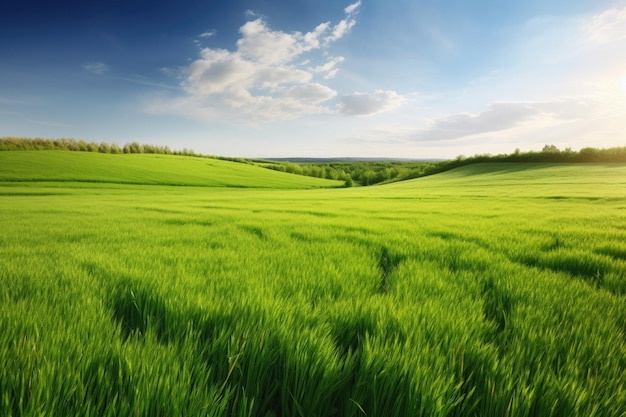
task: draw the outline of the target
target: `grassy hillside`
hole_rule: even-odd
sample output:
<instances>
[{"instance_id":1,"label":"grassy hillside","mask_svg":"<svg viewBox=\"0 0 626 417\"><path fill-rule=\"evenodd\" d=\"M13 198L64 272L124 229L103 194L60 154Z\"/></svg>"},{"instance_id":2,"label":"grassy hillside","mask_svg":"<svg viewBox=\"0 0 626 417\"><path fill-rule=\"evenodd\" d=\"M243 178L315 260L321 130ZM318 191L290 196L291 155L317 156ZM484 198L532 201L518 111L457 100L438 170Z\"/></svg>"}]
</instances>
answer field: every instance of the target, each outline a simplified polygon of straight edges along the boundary
<instances>
[{"instance_id":1,"label":"grassy hillside","mask_svg":"<svg viewBox=\"0 0 626 417\"><path fill-rule=\"evenodd\" d=\"M90 182L145 185L175 185L220 187L283 188L313 188L342 186L342 182L293 175L267 170L249 165L214 159L169 155L147 154L110 154L62 151L13 151L0 153L0 181L59 182Z\"/></svg>"},{"instance_id":2,"label":"grassy hillside","mask_svg":"<svg viewBox=\"0 0 626 417\"><path fill-rule=\"evenodd\" d=\"M548 163L494 163L490 162L469 165L427 177L384 185L385 192L389 190L411 190L416 191L421 190L426 193L445 194L456 196L474 195L495 196L534 196L546 198L556 198L560 196L590 198L624 197L626 193L626 163L582 164Z\"/></svg>"},{"instance_id":3,"label":"grassy hillside","mask_svg":"<svg viewBox=\"0 0 626 417\"><path fill-rule=\"evenodd\" d=\"M626 416L626 187L626 165L474 165L425 178L381 186L338 189L207 188L77 182L15 182L20 178L47 178L33 162L31 171L8 175L3 163L0 170L11 181L0 184L0 267L0 416L168 415L229 416L418 416L431 417ZM64 174L79 181L108 176L106 164ZM120 166L115 177L136 178ZM205 167L208 159L180 159ZM191 183L179 170L174 183ZM241 179L252 186L259 178Z\"/></svg>"}]
</instances>

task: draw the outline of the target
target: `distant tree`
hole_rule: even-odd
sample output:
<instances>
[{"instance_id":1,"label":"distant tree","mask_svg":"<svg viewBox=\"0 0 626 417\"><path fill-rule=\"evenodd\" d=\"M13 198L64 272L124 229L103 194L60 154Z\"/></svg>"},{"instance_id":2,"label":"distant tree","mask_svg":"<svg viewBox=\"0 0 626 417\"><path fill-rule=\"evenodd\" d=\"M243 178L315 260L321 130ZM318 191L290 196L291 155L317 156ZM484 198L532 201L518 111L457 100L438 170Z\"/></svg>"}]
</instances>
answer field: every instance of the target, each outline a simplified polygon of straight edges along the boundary
<instances>
[{"instance_id":1,"label":"distant tree","mask_svg":"<svg viewBox=\"0 0 626 417\"><path fill-rule=\"evenodd\" d=\"M131 144L130 142L130 153L142 153L144 152L143 147L141 144L135 141L134 140Z\"/></svg>"},{"instance_id":2,"label":"distant tree","mask_svg":"<svg viewBox=\"0 0 626 417\"><path fill-rule=\"evenodd\" d=\"M111 145L105 142L101 142L98 146L98 152L103 153L111 153Z\"/></svg>"},{"instance_id":3,"label":"distant tree","mask_svg":"<svg viewBox=\"0 0 626 417\"><path fill-rule=\"evenodd\" d=\"M542 153L560 153L560 150L554 145L545 145L542 150Z\"/></svg>"},{"instance_id":4,"label":"distant tree","mask_svg":"<svg viewBox=\"0 0 626 417\"><path fill-rule=\"evenodd\" d=\"M65 150L76 151L80 151L80 148L78 142L74 140L70 139L63 139L64 145L65 143L65 148L61 148Z\"/></svg>"},{"instance_id":5,"label":"distant tree","mask_svg":"<svg viewBox=\"0 0 626 417\"><path fill-rule=\"evenodd\" d=\"M178 155L189 156L194 156L195 154L196 153L192 150L194 149L183 148L182 151L177 152Z\"/></svg>"},{"instance_id":6,"label":"distant tree","mask_svg":"<svg viewBox=\"0 0 626 417\"><path fill-rule=\"evenodd\" d=\"M599 150L594 148L587 147L580 150L579 154L579 158L581 162L594 162L599 160L600 154Z\"/></svg>"},{"instance_id":7,"label":"distant tree","mask_svg":"<svg viewBox=\"0 0 626 417\"><path fill-rule=\"evenodd\" d=\"M376 172L376 173L374 181L377 183L383 182L389 179L390 178L387 169L383 169Z\"/></svg>"},{"instance_id":8,"label":"distant tree","mask_svg":"<svg viewBox=\"0 0 626 417\"><path fill-rule=\"evenodd\" d=\"M376 181L376 173L372 170L368 170L363 173L363 174L361 179L364 186L365 185L366 186L374 184Z\"/></svg>"},{"instance_id":9,"label":"distant tree","mask_svg":"<svg viewBox=\"0 0 626 417\"><path fill-rule=\"evenodd\" d=\"M292 163L286 163L285 166L285 171L290 173L295 174L302 175L303 173L303 169L300 165Z\"/></svg>"},{"instance_id":10,"label":"distant tree","mask_svg":"<svg viewBox=\"0 0 626 417\"><path fill-rule=\"evenodd\" d=\"M89 150L87 142L83 140L80 140L77 142L78 150L84 152Z\"/></svg>"},{"instance_id":11,"label":"distant tree","mask_svg":"<svg viewBox=\"0 0 626 417\"><path fill-rule=\"evenodd\" d=\"M119 154L123 152L123 151L116 143L112 143L110 146L110 153L113 154Z\"/></svg>"}]
</instances>

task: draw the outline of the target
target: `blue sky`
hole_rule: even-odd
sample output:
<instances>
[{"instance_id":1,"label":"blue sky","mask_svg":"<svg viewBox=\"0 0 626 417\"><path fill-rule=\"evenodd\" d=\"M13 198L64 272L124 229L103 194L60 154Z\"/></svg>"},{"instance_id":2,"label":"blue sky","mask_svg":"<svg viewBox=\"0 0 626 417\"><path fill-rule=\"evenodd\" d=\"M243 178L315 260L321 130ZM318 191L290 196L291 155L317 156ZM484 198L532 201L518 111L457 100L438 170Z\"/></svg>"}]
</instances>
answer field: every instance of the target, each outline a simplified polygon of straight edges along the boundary
<instances>
[{"instance_id":1,"label":"blue sky","mask_svg":"<svg viewBox=\"0 0 626 417\"><path fill-rule=\"evenodd\" d=\"M552 143L562 148L626 146L626 1L584 0L473 1L365 0L235 1L191 0L165 1L132 0L39 2L26 0L3 6L0 16L0 136L71 138L122 143L136 141L225 156L263 157L296 156L326 157L341 156L426 158L535 150Z\"/></svg>"}]
</instances>

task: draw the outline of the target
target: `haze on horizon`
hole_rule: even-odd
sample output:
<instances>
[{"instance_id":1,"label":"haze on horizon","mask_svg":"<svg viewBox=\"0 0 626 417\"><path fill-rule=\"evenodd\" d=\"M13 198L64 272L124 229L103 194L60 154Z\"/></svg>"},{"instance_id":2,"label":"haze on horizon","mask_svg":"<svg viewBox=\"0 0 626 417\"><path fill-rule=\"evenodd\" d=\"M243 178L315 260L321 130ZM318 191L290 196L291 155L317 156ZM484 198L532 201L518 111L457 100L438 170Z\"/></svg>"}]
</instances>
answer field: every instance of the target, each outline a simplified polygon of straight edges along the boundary
<instances>
[{"instance_id":1,"label":"haze on horizon","mask_svg":"<svg viewBox=\"0 0 626 417\"><path fill-rule=\"evenodd\" d=\"M0 20L0 136L70 138L120 143L136 141L209 154L250 157L364 157L449 158L461 155L539 150L546 144L573 148L626 146L626 1L530 0L525 2L467 1L360 0L347 2L298 0L216 2L212 0L91 2L66 0L58 2L20 2L6 5Z\"/></svg>"}]
</instances>

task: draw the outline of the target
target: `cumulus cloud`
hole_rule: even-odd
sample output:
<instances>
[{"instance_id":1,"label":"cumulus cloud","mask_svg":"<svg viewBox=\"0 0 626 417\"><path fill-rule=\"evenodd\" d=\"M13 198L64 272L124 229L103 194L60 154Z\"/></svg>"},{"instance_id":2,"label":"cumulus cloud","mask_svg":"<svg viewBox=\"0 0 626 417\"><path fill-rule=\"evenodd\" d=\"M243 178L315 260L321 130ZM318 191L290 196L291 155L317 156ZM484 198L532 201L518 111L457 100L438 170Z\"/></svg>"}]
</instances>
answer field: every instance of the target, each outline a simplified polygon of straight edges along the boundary
<instances>
[{"instance_id":1,"label":"cumulus cloud","mask_svg":"<svg viewBox=\"0 0 626 417\"><path fill-rule=\"evenodd\" d=\"M82 65L83 68L88 71L94 74L98 75L102 75L108 72L109 71L109 67L104 63L100 62L92 62L90 63L86 63Z\"/></svg>"},{"instance_id":2,"label":"cumulus cloud","mask_svg":"<svg viewBox=\"0 0 626 417\"><path fill-rule=\"evenodd\" d=\"M446 116L430 121L428 127L412 132L409 136L412 141L426 142L431 141L449 141L476 135L498 132L514 128L530 121L540 119L550 119L556 122L560 122L588 117L597 106L591 98L562 98L543 102L495 102L489 105L485 111L476 114L464 113Z\"/></svg>"},{"instance_id":3,"label":"cumulus cloud","mask_svg":"<svg viewBox=\"0 0 626 417\"><path fill-rule=\"evenodd\" d=\"M279 31L274 31L267 27L263 20L259 19L245 23L241 28L240 33L244 36L237 41L238 53L243 57L256 62L269 65L278 64L289 61L299 54L299 49L303 47L298 41L298 36L294 34L289 34Z\"/></svg>"},{"instance_id":4,"label":"cumulus cloud","mask_svg":"<svg viewBox=\"0 0 626 417\"><path fill-rule=\"evenodd\" d=\"M374 94L362 93L356 93L343 96L338 110L344 115L350 116L369 115L391 110L400 106L404 101L403 97L393 91L376 90Z\"/></svg>"},{"instance_id":5,"label":"cumulus cloud","mask_svg":"<svg viewBox=\"0 0 626 417\"><path fill-rule=\"evenodd\" d=\"M356 22L360 0L344 8L345 16L339 23L323 22L308 32L286 32L270 28L264 18L253 12L247 13L248 21L240 27L236 49L202 48L198 58L180 72L182 79L181 85L188 97L179 97L170 107L162 100L157 108L180 111L189 105L205 107L211 111L191 111L190 114L213 114L220 109L237 112L257 120L287 120L305 115L339 113L346 115L359 115L372 114L395 108L401 101L401 97L393 91L377 91L373 94L359 93L342 97L340 105L330 102L340 94L323 82L336 76L345 57L331 55L328 50L332 44L347 35ZM211 37L215 32L206 32L199 37ZM324 61L319 62L319 57L324 57Z\"/></svg>"}]
</instances>

